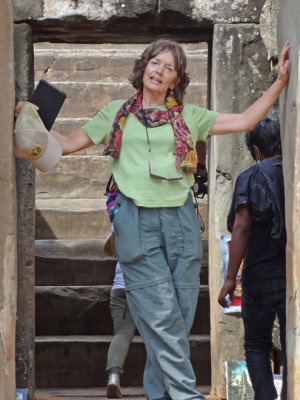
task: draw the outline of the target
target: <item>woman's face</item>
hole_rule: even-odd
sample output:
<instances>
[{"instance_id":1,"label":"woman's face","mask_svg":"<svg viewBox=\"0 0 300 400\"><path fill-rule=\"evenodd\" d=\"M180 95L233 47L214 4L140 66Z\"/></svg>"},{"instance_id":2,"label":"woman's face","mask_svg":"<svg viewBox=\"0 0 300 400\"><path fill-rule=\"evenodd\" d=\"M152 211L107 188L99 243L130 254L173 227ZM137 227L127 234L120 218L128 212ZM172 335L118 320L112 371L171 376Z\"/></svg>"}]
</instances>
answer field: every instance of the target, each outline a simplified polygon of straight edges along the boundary
<instances>
[{"instance_id":1,"label":"woman's face","mask_svg":"<svg viewBox=\"0 0 300 400\"><path fill-rule=\"evenodd\" d=\"M166 95L168 89L173 89L176 85L179 78L175 66L175 62L174 58L172 54L169 50L167 50L160 53L153 58L149 60L144 72L143 79L143 91L148 91L152 92L156 94Z\"/></svg>"}]
</instances>

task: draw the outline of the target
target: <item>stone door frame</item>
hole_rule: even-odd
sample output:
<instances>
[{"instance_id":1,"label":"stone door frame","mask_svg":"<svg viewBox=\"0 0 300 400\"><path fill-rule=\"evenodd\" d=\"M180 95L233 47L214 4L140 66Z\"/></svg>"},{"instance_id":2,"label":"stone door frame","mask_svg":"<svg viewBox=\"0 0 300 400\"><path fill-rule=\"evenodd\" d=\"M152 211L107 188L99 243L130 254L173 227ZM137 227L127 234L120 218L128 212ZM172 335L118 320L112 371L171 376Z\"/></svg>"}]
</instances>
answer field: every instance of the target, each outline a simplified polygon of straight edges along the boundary
<instances>
[{"instance_id":1,"label":"stone door frame","mask_svg":"<svg viewBox=\"0 0 300 400\"><path fill-rule=\"evenodd\" d=\"M16 352L17 386L29 388L29 399L34 398L35 372L34 341L35 337L34 294L34 228L35 176L34 169L23 160L17 160L17 180L19 207L18 230L18 240L22 245L18 247L18 279L21 284L18 289L18 314ZM52 41L51 29L47 34L43 34L43 27L40 23L38 28L39 34L35 33L34 25L36 21L32 21L32 26L28 24L22 24L15 26L15 52L17 56L16 66L27 64L25 71L18 69L16 73L17 90L16 95L17 100L26 100L32 93L34 84L33 45L38 38L42 37L44 41ZM212 28L205 29L201 28L194 34L189 33L175 38L181 42L208 42L208 74L211 70L209 57L211 56ZM102 40L98 38L98 42L111 43L125 43L124 39L115 39L113 34L107 35ZM156 38L144 36L142 41L150 42ZM126 43L136 43L133 38L126 37ZM81 33L75 43L80 43ZM90 38L90 43L96 43L94 38ZM26 226L22 221L27 220ZM167 37L174 37L170 33ZM210 90L208 83L208 95Z\"/></svg>"}]
</instances>

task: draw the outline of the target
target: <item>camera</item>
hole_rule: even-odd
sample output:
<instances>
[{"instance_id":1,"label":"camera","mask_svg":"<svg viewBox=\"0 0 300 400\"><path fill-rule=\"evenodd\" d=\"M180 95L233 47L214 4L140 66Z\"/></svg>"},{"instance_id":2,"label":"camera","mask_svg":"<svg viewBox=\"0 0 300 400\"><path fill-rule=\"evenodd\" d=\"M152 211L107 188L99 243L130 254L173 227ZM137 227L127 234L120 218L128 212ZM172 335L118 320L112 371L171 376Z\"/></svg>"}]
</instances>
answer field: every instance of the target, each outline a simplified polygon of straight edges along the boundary
<instances>
[{"instance_id":1,"label":"camera","mask_svg":"<svg viewBox=\"0 0 300 400\"><path fill-rule=\"evenodd\" d=\"M193 186L194 195L197 197L202 198L207 194L207 177L196 176L195 174L195 182Z\"/></svg>"}]
</instances>

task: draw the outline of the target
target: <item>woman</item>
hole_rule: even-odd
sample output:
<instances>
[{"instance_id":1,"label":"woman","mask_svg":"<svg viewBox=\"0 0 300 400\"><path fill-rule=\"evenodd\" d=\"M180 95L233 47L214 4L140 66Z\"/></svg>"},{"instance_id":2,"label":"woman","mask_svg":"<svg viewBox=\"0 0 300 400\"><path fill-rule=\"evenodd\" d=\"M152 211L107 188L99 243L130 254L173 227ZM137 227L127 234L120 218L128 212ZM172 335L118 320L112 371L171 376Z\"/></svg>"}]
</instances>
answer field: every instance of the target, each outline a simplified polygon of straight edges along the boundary
<instances>
[{"instance_id":1,"label":"woman","mask_svg":"<svg viewBox=\"0 0 300 400\"><path fill-rule=\"evenodd\" d=\"M279 63L278 78L265 94L244 112L240 114L220 114L189 104L183 104L183 97L189 82L186 72L186 60L184 52L178 43L168 40L158 40L149 45L135 64L130 80L138 93L125 102L121 100L110 103L82 128L66 137L53 133L62 146L63 154L68 154L95 144L106 143L104 154L110 155L111 167L120 192L116 200L114 221L117 253L124 275L128 302L133 318L146 346L147 358L144 374L144 387L147 399L169 399L184 400L205 398L195 389L195 377L189 358L189 347L188 334L194 318L200 284L199 279L201 255L200 221L196 218L190 192L197 165L194 148L196 141L205 142L209 136L249 130L265 115L287 83L289 62L286 58L289 48L288 42L284 46ZM17 115L22 105L18 105L15 110Z\"/></svg>"}]
</instances>

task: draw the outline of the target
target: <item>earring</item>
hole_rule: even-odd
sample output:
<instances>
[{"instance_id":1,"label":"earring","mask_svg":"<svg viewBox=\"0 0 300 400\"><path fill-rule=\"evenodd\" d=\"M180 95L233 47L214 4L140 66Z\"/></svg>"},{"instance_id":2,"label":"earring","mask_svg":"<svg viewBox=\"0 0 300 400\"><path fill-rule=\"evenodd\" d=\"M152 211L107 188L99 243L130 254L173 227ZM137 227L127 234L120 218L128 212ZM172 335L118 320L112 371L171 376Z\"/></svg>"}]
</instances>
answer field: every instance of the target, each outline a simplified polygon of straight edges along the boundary
<instances>
[{"instance_id":1,"label":"earring","mask_svg":"<svg viewBox=\"0 0 300 400\"><path fill-rule=\"evenodd\" d=\"M173 96L174 94L174 93L173 89L170 89L170 94L168 95Z\"/></svg>"},{"instance_id":2,"label":"earring","mask_svg":"<svg viewBox=\"0 0 300 400\"><path fill-rule=\"evenodd\" d=\"M254 147L255 157L257 162L260 162L260 153L257 146L256 145L252 146Z\"/></svg>"},{"instance_id":3,"label":"earring","mask_svg":"<svg viewBox=\"0 0 300 400\"><path fill-rule=\"evenodd\" d=\"M260 156L259 151L256 151L256 161L259 162L260 162Z\"/></svg>"}]
</instances>

